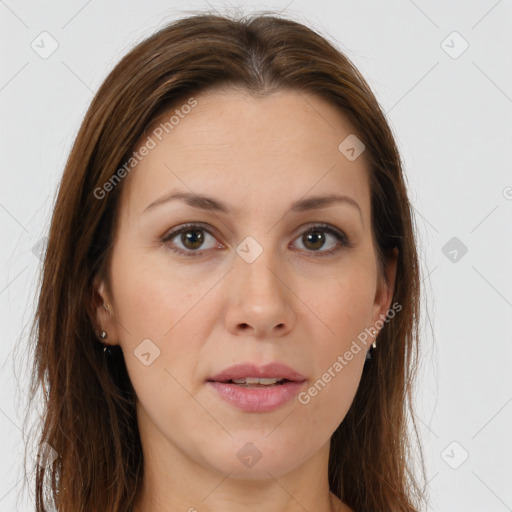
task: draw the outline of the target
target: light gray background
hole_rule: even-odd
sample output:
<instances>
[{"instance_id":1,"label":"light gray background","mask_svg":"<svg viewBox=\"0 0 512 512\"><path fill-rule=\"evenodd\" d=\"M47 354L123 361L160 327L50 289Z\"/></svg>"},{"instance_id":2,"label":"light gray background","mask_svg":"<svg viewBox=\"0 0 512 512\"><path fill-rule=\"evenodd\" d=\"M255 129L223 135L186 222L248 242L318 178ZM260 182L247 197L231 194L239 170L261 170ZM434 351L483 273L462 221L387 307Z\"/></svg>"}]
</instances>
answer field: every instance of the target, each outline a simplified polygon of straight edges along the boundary
<instances>
[{"instance_id":1,"label":"light gray background","mask_svg":"<svg viewBox=\"0 0 512 512\"><path fill-rule=\"evenodd\" d=\"M417 394L417 417L426 455L431 500L429 510L437 512L512 511L512 379L511 375L512 263L512 166L511 162L512 120L512 1L366 1L285 1L244 3L242 11L277 9L311 26L336 43L353 60L369 82L387 115L401 150L418 228L424 289L423 358ZM240 12L235 3L208 2L63 0L48 2L0 0L0 34L2 62L0 73L1 164L0 209L1 242L0 315L2 329L0 379L0 512L33 510L32 496L17 498L22 486L21 457L24 441L20 416L26 372L16 370L15 348L23 354L24 328L30 320L40 262L33 249L46 235L55 191L73 140L92 96L115 63L137 42L188 10L217 8L222 12ZM59 45L55 52L44 60L30 45L52 48L46 30ZM455 246L444 246L456 236ZM16 374L22 390L17 391ZM461 55L465 40L469 46Z\"/></svg>"}]
</instances>

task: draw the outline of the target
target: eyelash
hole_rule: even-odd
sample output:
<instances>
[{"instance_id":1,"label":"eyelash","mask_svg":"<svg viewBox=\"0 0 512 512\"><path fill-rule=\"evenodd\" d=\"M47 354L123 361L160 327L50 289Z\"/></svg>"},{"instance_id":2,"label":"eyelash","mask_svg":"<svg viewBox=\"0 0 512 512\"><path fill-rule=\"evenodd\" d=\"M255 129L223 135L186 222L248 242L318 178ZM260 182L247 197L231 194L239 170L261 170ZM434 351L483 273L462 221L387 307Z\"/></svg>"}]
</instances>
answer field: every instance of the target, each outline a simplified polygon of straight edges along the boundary
<instances>
[{"instance_id":1,"label":"eyelash","mask_svg":"<svg viewBox=\"0 0 512 512\"><path fill-rule=\"evenodd\" d=\"M351 248L352 244L348 237L342 232L326 224L316 224L306 229L302 234L319 231L331 234L336 238L341 246L347 248ZM214 236L209 229L207 229L202 223L191 223L183 225L179 228L167 234L162 238L162 242L167 242L184 232L197 230L206 232L212 236ZM181 249L172 246L168 244L167 247L174 252L187 257L200 257L204 251L198 250L194 251L190 250L185 251ZM318 254L322 257L331 255L342 249L338 244L335 248L324 251L306 251L314 254Z\"/></svg>"}]
</instances>

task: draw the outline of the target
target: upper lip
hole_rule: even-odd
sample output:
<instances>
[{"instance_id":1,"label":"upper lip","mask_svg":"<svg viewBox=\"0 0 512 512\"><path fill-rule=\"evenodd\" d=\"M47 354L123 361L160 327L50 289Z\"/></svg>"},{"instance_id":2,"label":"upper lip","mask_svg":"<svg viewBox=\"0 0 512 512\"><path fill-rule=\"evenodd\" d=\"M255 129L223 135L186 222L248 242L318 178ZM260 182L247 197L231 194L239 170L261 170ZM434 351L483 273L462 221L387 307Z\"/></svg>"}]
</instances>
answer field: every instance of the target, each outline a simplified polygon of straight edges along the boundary
<instances>
[{"instance_id":1,"label":"upper lip","mask_svg":"<svg viewBox=\"0 0 512 512\"><path fill-rule=\"evenodd\" d=\"M248 377L259 378L275 378L280 380L285 379L291 381L301 382L305 380L305 377L298 372L286 365L277 362L273 362L268 364L260 366L250 363L246 363L233 365L225 369L221 372L207 379L209 381L226 382L233 379L240 379Z\"/></svg>"}]
</instances>

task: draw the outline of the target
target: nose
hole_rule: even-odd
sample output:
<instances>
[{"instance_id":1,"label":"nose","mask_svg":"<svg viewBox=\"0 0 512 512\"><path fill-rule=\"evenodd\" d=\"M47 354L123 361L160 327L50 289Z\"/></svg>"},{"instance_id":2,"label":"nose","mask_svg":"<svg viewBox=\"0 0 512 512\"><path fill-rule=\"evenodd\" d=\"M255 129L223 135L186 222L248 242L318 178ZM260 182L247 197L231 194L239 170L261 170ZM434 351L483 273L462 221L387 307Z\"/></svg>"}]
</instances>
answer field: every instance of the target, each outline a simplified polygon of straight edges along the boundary
<instances>
[{"instance_id":1,"label":"nose","mask_svg":"<svg viewBox=\"0 0 512 512\"><path fill-rule=\"evenodd\" d=\"M229 273L226 284L228 290L227 308L225 318L227 329L235 335L245 335L265 339L284 336L293 329L295 318L292 301L295 297L282 269L277 263L270 250L264 250L256 260L249 263L241 257L236 256L234 267Z\"/></svg>"}]
</instances>

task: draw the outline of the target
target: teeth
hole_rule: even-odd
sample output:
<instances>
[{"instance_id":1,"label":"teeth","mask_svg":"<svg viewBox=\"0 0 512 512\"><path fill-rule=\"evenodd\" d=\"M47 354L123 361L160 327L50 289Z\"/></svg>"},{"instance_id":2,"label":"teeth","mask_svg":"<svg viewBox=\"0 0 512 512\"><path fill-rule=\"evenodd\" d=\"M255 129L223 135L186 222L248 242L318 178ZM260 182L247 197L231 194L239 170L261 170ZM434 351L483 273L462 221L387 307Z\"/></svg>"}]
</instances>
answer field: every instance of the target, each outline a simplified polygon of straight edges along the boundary
<instances>
[{"instance_id":1,"label":"teeth","mask_svg":"<svg viewBox=\"0 0 512 512\"><path fill-rule=\"evenodd\" d=\"M233 383L238 384L246 384L251 385L256 384L267 385L271 385L275 384L281 380L282 379L272 378L254 378L248 377L246 378L236 379L232 379Z\"/></svg>"}]
</instances>

